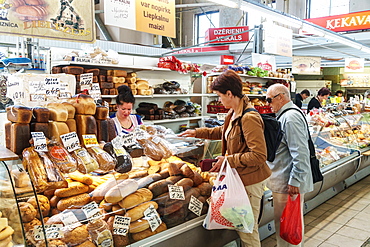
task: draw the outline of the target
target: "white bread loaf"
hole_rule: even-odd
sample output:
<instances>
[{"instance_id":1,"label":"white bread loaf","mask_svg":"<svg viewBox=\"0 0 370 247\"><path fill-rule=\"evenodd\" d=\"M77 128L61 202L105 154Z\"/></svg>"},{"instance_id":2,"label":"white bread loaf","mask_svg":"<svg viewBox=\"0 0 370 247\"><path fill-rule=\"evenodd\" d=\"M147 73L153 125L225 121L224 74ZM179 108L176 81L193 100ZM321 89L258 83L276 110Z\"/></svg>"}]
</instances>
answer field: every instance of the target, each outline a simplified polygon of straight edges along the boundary
<instances>
[{"instance_id":1,"label":"white bread loaf","mask_svg":"<svg viewBox=\"0 0 370 247\"><path fill-rule=\"evenodd\" d=\"M77 128L75 119L68 119L67 118L66 123L69 129L69 132L76 132L77 134Z\"/></svg>"},{"instance_id":2,"label":"white bread loaf","mask_svg":"<svg viewBox=\"0 0 370 247\"><path fill-rule=\"evenodd\" d=\"M76 110L74 106L70 103L66 102L61 103L67 108L68 112L68 119L70 119L74 118Z\"/></svg>"},{"instance_id":3,"label":"white bread loaf","mask_svg":"<svg viewBox=\"0 0 370 247\"><path fill-rule=\"evenodd\" d=\"M51 138L54 137L59 142L61 142L60 135L62 135L66 134L70 132L67 124L64 122L51 121L50 123L49 121L49 134Z\"/></svg>"},{"instance_id":4,"label":"white bread loaf","mask_svg":"<svg viewBox=\"0 0 370 247\"><path fill-rule=\"evenodd\" d=\"M50 120L62 122L65 122L68 118L68 110L66 106L65 106L61 103L49 103L47 106L50 112Z\"/></svg>"},{"instance_id":5,"label":"white bread loaf","mask_svg":"<svg viewBox=\"0 0 370 247\"><path fill-rule=\"evenodd\" d=\"M76 110L76 114L93 115L95 114L96 109L96 105L93 98L91 96L83 94L79 94L74 96L70 99L67 101L70 103L74 106Z\"/></svg>"},{"instance_id":6,"label":"white bread loaf","mask_svg":"<svg viewBox=\"0 0 370 247\"><path fill-rule=\"evenodd\" d=\"M123 199L125 197L136 191L138 188L138 184L135 180L131 179L127 179L114 186L107 192L104 198L106 202L111 203L117 203Z\"/></svg>"}]
</instances>

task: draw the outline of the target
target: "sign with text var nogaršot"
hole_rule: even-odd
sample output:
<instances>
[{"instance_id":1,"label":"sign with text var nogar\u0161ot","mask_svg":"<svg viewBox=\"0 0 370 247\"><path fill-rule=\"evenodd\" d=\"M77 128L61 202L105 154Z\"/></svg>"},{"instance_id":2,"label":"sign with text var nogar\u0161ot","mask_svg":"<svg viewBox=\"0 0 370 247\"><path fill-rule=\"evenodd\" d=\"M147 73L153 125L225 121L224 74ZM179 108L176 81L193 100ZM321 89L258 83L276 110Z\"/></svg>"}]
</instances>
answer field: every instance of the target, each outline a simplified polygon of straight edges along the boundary
<instances>
[{"instance_id":1,"label":"sign with text var nogar\u0161ot","mask_svg":"<svg viewBox=\"0 0 370 247\"><path fill-rule=\"evenodd\" d=\"M175 25L176 27L175 12L175 0L104 0L104 10L105 24L138 31L176 38L176 32Z\"/></svg>"},{"instance_id":2,"label":"sign with text var nogar\u0161ot","mask_svg":"<svg viewBox=\"0 0 370 247\"><path fill-rule=\"evenodd\" d=\"M26 1L0 0L0 33L15 35L29 36L43 38L47 38L85 42L95 42L95 35L94 6L92 0L48 0Z\"/></svg>"}]
</instances>

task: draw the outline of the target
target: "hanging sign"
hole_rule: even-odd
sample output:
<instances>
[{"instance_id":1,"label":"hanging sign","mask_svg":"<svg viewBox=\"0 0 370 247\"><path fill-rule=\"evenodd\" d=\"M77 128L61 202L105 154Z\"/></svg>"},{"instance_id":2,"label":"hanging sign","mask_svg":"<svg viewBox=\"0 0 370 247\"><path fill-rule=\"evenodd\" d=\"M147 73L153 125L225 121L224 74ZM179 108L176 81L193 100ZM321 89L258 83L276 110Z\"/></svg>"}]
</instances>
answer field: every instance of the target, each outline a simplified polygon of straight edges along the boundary
<instances>
[{"instance_id":1,"label":"hanging sign","mask_svg":"<svg viewBox=\"0 0 370 247\"><path fill-rule=\"evenodd\" d=\"M252 53L252 66L261 68L265 70L275 72L276 70L276 65L275 56L269 55L258 54L256 53Z\"/></svg>"},{"instance_id":2,"label":"hanging sign","mask_svg":"<svg viewBox=\"0 0 370 247\"><path fill-rule=\"evenodd\" d=\"M345 58L345 65L344 72L364 72L364 58Z\"/></svg>"},{"instance_id":3,"label":"hanging sign","mask_svg":"<svg viewBox=\"0 0 370 247\"><path fill-rule=\"evenodd\" d=\"M320 70L321 62L321 58L319 57L309 57L293 56L292 65L292 73L297 74L305 74L318 75L322 72Z\"/></svg>"},{"instance_id":4,"label":"hanging sign","mask_svg":"<svg viewBox=\"0 0 370 247\"><path fill-rule=\"evenodd\" d=\"M338 32L358 30L363 30L370 29L370 11L363 11L361 12L357 12L340 15L336 15L316 18L304 19L317 25L333 31Z\"/></svg>"},{"instance_id":5,"label":"hanging sign","mask_svg":"<svg viewBox=\"0 0 370 247\"><path fill-rule=\"evenodd\" d=\"M138 31L176 38L175 0L139 0L135 1L123 0L112 0L108 1L104 1L104 12L105 24Z\"/></svg>"},{"instance_id":6,"label":"hanging sign","mask_svg":"<svg viewBox=\"0 0 370 247\"><path fill-rule=\"evenodd\" d=\"M92 0L77 1L65 0L54 0L32 1L25 1L3 0L0 3L0 32L8 35L29 36L43 38L49 38L68 41L91 42L95 41L95 18L94 4Z\"/></svg>"},{"instance_id":7,"label":"hanging sign","mask_svg":"<svg viewBox=\"0 0 370 247\"><path fill-rule=\"evenodd\" d=\"M223 38L215 41L209 42L209 44L226 43L241 42L245 42L249 41L249 32L244 32L249 30L249 26L239 26L235 27L228 27L214 28L210 28L206 31L205 36L205 41L209 41L217 39L223 37L228 36L230 37ZM236 34L232 36L229 36L233 34Z\"/></svg>"},{"instance_id":8,"label":"hanging sign","mask_svg":"<svg viewBox=\"0 0 370 247\"><path fill-rule=\"evenodd\" d=\"M290 29L286 28L273 24L266 24L264 27L264 37L265 39L263 44L264 48L264 52L267 53L278 55L291 57L292 55L292 49L293 31Z\"/></svg>"}]
</instances>

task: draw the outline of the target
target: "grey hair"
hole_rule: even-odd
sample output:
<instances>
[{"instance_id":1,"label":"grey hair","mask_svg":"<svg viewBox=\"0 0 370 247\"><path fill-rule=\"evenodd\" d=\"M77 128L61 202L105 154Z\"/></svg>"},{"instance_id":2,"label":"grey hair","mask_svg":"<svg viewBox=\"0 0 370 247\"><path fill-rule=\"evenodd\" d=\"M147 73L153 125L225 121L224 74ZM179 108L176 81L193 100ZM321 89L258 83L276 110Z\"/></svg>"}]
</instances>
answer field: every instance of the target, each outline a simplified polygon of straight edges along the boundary
<instances>
[{"instance_id":1,"label":"grey hair","mask_svg":"<svg viewBox=\"0 0 370 247\"><path fill-rule=\"evenodd\" d=\"M267 91L270 92L271 92L272 95L278 95L276 94L282 93L287 100L289 100L291 99L290 95L289 90L286 86L282 84L277 83L270 86Z\"/></svg>"}]
</instances>

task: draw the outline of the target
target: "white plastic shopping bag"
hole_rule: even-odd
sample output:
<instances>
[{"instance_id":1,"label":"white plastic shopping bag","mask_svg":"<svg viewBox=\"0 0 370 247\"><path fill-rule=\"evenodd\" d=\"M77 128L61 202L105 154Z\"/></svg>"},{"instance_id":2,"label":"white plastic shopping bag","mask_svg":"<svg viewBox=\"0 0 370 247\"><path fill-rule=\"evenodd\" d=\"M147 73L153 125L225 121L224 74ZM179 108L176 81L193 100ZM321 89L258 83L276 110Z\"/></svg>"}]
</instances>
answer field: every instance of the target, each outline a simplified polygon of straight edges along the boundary
<instances>
[{"instance_id":1,"label":"white plastic shopping bag","mask_svg":"<svg viewBox=\"0 0 370 247\"><path fill-rule=\"evenodd\" d=\"M251 205L244 186L235 168L231 168L226 157L218 175L214 183L210 200L210 206L206 217L203 223L203 227L208 230L217 229L231 229L240 231L246 233L251 233L253 230L254 222L254 218Z\"/></svg>"}]
</instances>

